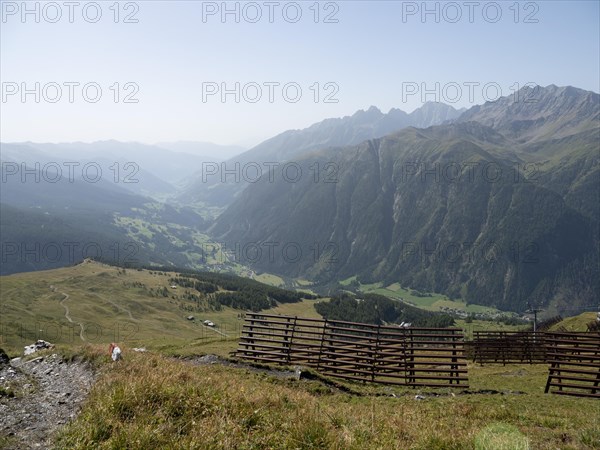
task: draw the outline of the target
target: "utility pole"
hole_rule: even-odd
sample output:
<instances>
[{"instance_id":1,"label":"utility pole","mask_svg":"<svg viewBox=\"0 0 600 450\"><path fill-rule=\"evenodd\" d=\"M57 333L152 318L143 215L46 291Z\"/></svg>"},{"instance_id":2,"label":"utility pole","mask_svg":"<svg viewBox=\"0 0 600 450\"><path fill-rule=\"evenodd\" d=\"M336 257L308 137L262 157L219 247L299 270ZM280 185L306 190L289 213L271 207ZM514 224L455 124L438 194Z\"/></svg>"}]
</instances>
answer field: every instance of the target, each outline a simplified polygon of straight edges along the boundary
<instances>
[{"instance_id":1,"label":"utility pole","mask_svg":"<svg viewBox=\"0 0 600 450\"><path fill-rule=\"evenodd\" d=\"M543 311L543 309L536 308L532 308L530 304L528 302L528 305L529 309L525 312L533 313L534 315L534 326L533 328L534 334L537 330L537 313Z\"/></svg>"}]
</instances>

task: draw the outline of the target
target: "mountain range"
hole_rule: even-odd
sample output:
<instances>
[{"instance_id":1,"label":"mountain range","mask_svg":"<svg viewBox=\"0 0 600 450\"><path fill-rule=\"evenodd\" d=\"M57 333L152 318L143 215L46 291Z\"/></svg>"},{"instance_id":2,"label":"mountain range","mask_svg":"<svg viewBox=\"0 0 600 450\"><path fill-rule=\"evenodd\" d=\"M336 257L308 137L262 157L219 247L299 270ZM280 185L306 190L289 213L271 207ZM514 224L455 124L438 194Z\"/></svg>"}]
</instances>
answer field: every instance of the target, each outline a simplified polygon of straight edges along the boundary
<instances>
[{"instance_id":1,"label":"mountain range","mask_svg":"<svg viewBox=\"0 0 600 450\"><path fill-rule=\"evenodd\" d=\"M75 262L64 258L34 262L15 253L14 243L46 245L70 241L100 242L105 249L135 244L135 261L147 265L205 268L206 241L218 242L229 259L252 269L329 285L354 276L361 282L399 283L404 287L436 292L480 304L521 312L529 304L567 307L594 304L600 296L600 132L599 95L576 87L526 87L512 95L462 111L440 103L428 103L409 114L394 108L386 114L373 107L342 118L327 119L302 130L288 130L242 153L238 147L185 142L152 145L111 141L67 144L2 143L1 235L3 248L2 273L56 267ZM75 180L48 181L57 169L71 162L97 164L104 171L101 181L90 183L76 170ZM262 169L260 175L250 181L239 175L246 167ZM10 170L25 170L40 182L25 182ZM237 171L239 177L218 173L224 169Z\"/></svg>"},{"instance_id":2,"label":"mountain range","mask_svg":"<svg viewBox=\"0 0 600 450\"><path fill-rule=\"evenodd\" d=\"M366 110L359 110L351 116L327 119L300 130L288 130L223 163L213 175L202 174L179 195L179 200L185 203L196 202L219 206L227 206L254 179L255 171L251 175L235 177L226 175L225 169L241 172L247 166L258 165L261 170L269 168L266 164L292 162L296 159L312 152L333 146L355 145L368 139L377 138L410 126L423 128L457 118L463 111L441 103L429 102L409 114L399 109L392 109L386 114L373 106Z\"/></svg>"},{"instance_id":3,"label":"mountain range","mask_svg":"<svg viewBox=\"0 0 600 450\"><path fill-rule=\"evenodd\" d=\"M241 251L235 256L259 270L325 281L338 280L357 275L362 282L383 281L464 298L469 302L522 311L528 303L570 305L595 304L600 297L599 244L600 173L599 94L570 87L524 88L514 95L471 108L450 123L424 128L408 127L396 133L354 145L322 149L296 161L307 174L312 164L334 164L337 169L335 180L319 180L306 176L292 182L276 171L249 186L218 218L209 232L230 248L264 248L262 254Z\"/></svg>"}]
</instances>

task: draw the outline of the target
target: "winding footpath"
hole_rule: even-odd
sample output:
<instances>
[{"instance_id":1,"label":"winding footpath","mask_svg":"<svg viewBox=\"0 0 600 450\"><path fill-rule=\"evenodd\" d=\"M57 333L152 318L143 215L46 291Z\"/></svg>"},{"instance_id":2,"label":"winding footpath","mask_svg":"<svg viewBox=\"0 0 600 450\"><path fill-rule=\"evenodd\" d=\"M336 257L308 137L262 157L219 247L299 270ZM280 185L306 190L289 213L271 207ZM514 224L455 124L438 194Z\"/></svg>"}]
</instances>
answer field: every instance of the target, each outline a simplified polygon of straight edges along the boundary
<instances>
[{"instance_id":1,"label":"winding footpath","mask_svg":"<svg viewBox=\"0 0 600 450\"><path fill-rule=\"evenodd\" d=\"M69 294L63 292L59 292L65 297L60 303L62 305L65 310L65 318L71 323L75 323L71 318L69 313L70 313L68 306L63 302L67 301L69 298ZM83 324L84 323L77 322L80 327L80 331L79 335L81 340L85 342L86 342L86 339L84 334L85 332L85 328Z\"/></svg>"}]
</instances>

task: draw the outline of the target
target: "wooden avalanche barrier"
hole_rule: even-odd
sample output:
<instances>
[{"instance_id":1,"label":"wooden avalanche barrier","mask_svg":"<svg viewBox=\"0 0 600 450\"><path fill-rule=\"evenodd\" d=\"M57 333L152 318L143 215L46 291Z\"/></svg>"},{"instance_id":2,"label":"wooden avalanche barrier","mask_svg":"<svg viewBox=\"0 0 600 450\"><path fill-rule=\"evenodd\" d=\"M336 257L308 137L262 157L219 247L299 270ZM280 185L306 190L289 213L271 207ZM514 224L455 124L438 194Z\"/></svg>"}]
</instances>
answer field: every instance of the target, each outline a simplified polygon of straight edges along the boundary
<instances>
[{"instance_id":1,"label":"wooden avalanche barrier","mask_svg":"<svg viewBox=\"0 0 600 450\"><path fill-rule=\"evenodd\" d=\"M585 397L600 398L600 332L590 332L570 333L563 332L559 333L546 333L547 358L550 365L548 379L544 392L549 393Z\"/></svg>"},{"instance_id":2,"label":"wooden avalanche barrier","mask_svg":"<svg viewBox=\"0 0 600 450\"><path fill-rule=\"evenodd\" d=\"M351 380L411 386L448 387L468 388L467 363L464 356L463 330L454 328L405 328L340 321L313 319L285 316L247 313L236 355L241 358L258 362L301 365L312 367L325 375Z\"/></svg>"},{"instance_id":3,"label":"wooden avalanche barrier","mask_svg":"<svg viewBox=\"0 0 600 450\"><path fill-rule=\"evenodd\" d=\"M501 363L505 365L512 363L546 363L545 333L523 332L487 331L475 331L473 335L473 341L469 343L470 353L473 361L481 364L488 363Z\"/></svg>"}]
</instances>

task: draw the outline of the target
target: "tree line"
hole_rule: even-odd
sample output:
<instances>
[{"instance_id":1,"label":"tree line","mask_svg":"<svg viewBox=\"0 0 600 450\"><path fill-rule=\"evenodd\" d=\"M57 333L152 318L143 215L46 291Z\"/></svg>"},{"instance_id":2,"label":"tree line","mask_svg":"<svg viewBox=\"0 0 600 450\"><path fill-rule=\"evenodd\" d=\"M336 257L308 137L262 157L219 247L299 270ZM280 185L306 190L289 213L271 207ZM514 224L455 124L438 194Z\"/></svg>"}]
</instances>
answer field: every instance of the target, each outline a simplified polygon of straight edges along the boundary
<instances>
[{"instance_id":1,"label":"tree line","mask_svg":"<svg viewBox=\"0 0 600 450\"><path fill-rule=\"evenodd\" d=\"M417 308L401 302L395 301L377 294L365 294L359 298L347 293L343 293L326 302L320 302L315 305L315 309L326 319L331 320L351 321L379 325L393 323L399 324L405 321L416 327L428 327L443 328L455 325L454 319L449 314L432 312Z\"/></svg>"}]
</instances>

